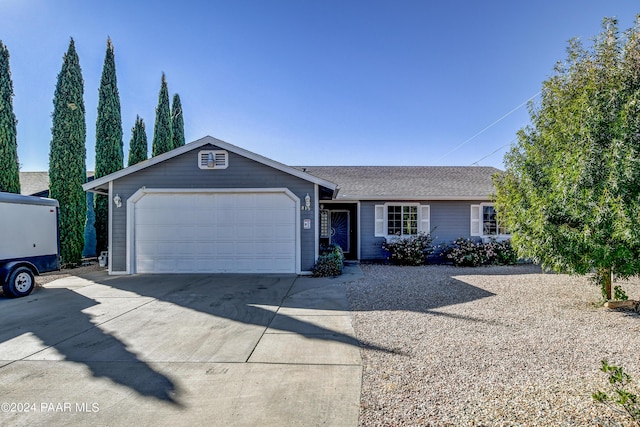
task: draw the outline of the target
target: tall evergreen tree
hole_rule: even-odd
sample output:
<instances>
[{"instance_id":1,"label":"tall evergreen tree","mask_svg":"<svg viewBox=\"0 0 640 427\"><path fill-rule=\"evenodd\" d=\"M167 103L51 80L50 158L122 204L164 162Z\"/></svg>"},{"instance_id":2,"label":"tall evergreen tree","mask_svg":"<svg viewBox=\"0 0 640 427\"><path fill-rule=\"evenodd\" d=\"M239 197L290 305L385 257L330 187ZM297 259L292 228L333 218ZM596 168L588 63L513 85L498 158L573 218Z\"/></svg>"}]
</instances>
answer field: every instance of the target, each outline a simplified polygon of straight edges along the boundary
<instances>
[{"instance_id":1,"label":"tall evergreen tree","mask_svg":"<svg viewBox=\"0 0 640 427\"><path fill-rule=\"evenodd\" d=\"M137 116L134 127L132 129L132 137L130 143L128 161L128 166L131 166L147 159L147 137L144 122L139 116Z\"/></svg>"},{"instance_id":2,"label":"tall evergreen tree","mask_svg":"<svg viewBox=\"0 0 640 427\"><path fill-rule=\"evenodd\" d=\"M174 94L171 107L171 128L172 134L173 148L176 148L185 145L184 126L183 112L180 99L179 94Z\"/></svg>"},{"instance_id":3,"label":"tall evergreen tree","mask_svg":"<svg viewBox=\"0 0 640 427\"><path fill-rule=\"evenodd\" d=\"M160 155L173 149L171 133L171 120L168 89L165 75L163 72L162 77L158 103L156 110L156 115L153 140L152 145L152 156Z\"/></svg>"},{"instance_id":4,"label":"tall evergreen tree","mask_svg":"<svg viewBox=\"0 0 640 427\"><path fill-rule=\"evenodd\" d=\"M7 47L0 41L0 191L16 193L20 193L19 168L17 150L17 140L16 119L13 110L12 99L14 94L9 65L9 52Z\"/></svg>"},{"instance_id":5,"label":"tall evergreen tree","mask_svg":"<svg viewBox=\"0 0 640 427\"><path fill-rule=\"evenodd\" d=\"M60 209L59 224L60 228L61 254L63 263L72 264L80 264L84 242L84 229L86 218L86 195L81 186L86 180L86 152L85 143L86 137L85 108L83 98L84 84L81 69L73 38L71 39L68 50L64 56L62 68L58 76L53 102L54 106L52 117L52 137L50 149L49 162L50 196L59 201Z\"/></svg>"},{"instance_id":6,"label":"tall evergreen tree","mask_svg":"<svg viewBox=\"0 0 640 427\"><path fill-rule=\"evenodd\" d=\"M123 165L123 137L120 100L117 85L114 50L110 37L107 44L99 92L96 128L96 141L95 178L99 178L122 169ZM108 217L109 201L108 196L95 194L94 203L96 238L96 253L107 250L108 244Z\"/></svg>"}]
</instances>

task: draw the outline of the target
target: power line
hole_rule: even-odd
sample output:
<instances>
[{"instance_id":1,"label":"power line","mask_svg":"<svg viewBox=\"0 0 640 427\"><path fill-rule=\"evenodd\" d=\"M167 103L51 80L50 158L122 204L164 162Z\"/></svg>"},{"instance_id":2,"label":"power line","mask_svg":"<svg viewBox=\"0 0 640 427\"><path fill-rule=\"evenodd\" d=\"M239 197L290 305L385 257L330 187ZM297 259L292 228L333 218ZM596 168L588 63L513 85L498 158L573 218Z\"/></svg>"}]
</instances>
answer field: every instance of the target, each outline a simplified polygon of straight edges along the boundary
<instances>
[{"instance_id":1,"label":"power line","mask_svg":"<svg viewBox=\"0 0 640 427\"><path fill-rule=\"evenodd\" d=\"M435 161L437 163L441 160L457 150L471 141L492 127L524 106L529 102L542 93L540 91L498 119L477 133L448 152L446 153Z\"/></svg>"},{"instance_id":2,"label":"power line","mask_svg":"<svg viewBox=\"0 0 640 427\"><path fill-rule=\"evenodd\" d=\"M516 141L517 141L517 138L516 138L509 142L510 143L505 144L497 149L491 153L483 157L477 161L471 164L471 166L475 166L474 165L478 166L481 161L495 154L504 148L511 145L512 144Z\"/></svg>"}]
</instances>

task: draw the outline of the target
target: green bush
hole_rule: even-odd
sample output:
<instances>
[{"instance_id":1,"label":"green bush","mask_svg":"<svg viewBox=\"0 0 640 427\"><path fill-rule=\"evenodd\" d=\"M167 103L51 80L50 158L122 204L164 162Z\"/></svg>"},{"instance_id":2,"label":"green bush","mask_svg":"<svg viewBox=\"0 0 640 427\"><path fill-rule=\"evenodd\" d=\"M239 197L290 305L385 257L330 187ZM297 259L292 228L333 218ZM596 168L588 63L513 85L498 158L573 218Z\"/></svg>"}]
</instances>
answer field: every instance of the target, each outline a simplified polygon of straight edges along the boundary
<instances>
[{"instance_id":1,"label":"green bush","mask_svg":"<svg viewBox=\"0 0 640 427\"><path fill-rule=\"evenodd\" d=\"M321 254L313 268L313 277L327 277L340 275L344 266L344 255L340 246L337 245L333 245L329 247L321 250Z\"/></svg>"},{"instance_id":2,"label":"green bush","mask_svg":"<svg viewBox=\"0 0 640 427\"><path fill-rule=\"evenodd\" d=\"M621 412L625 414L638 425L640 426L640 397L629 390L633 378L620 367L608 364L607 360L602 360L602 364L601 371L608 375L608 380L611 390L611 394L601 391L592 394L593 399L609 407L617 412Z\"/></svg>"},{"instance_id":3,"label":"green bush","mask_svg":"<svg viewBox=\"0 0 640 427\"><path fill-rule=\"evenodd\" d=\"M386 258L392 263L400 265L408 265L417 266L426 264L428 255L432 254L434 250L432 243L432 238L430 234L424 233L417 233L419 234L406 237L397 237L390 241L385 241L381 247L387 254Z\"/></svg>"}]
</instances>

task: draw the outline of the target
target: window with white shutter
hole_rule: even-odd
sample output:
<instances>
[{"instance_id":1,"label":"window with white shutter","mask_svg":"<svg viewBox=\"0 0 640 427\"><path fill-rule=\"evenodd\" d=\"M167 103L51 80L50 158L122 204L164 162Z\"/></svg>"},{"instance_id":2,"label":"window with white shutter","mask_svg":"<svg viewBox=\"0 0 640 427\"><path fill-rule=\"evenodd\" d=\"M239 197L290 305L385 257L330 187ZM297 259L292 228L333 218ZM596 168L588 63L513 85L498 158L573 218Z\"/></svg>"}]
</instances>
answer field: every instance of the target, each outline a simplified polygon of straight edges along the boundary
<instances>
[{"instance_id":1,"label":"window with white shutter","mask_svg":"<svg viewBox=\"0 0 640 427\"><path fill-rule=\"evenodd\" d=\"M416 235L419 233L430 233L430 206L417 204L403 204L387 203L388 204L375 206L375 237L406 236Z\"/></svg>"}]
</instances>

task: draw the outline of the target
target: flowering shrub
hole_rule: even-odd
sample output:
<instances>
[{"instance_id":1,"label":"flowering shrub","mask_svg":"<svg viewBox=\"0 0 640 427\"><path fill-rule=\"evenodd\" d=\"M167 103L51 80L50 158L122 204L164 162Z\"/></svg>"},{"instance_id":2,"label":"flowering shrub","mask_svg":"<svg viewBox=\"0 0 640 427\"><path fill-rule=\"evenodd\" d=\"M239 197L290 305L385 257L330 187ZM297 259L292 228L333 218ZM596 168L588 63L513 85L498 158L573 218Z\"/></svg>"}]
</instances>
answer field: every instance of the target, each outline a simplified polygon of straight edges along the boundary
<instances>
[{"instance_id":1,"label":"flowering shrub","mask_svg":"<svg viewBox=\"0 0 640 427\"><path fill-rule=\"evenodd\" d=\"M501 242L497 242L497 255L495 263L501 265L513 265L518 262L518 258L517 254L515 250L512 246L510 240L506 240Z\"/></svg>"},{"instance_id":2,"label":"flowering shrub","mask_svg":"<svg viewBox=\"0 0 640 427\"><path fill-rule=\"evenodd\" d=\"M387 259L395 264L404 265L411 265L416 266L425 264L428 256L433 252L432 239L431 235L426 233L417 233L419 234L406 237L397 237L390 241L386 241L382 244L382 248L387 254Z\"/></svg>"},{"instance_id":3,"label":"flowering shrub","mask_svg":"<svg viewBox=\"0 0 640 427\"><path fill-rule=\"evenodd\" d=\"M482 242L475 242L471 239L459 238L452 242L452 244L445 248L445 254L446 258L452 261L455 266L478 266L484 264L486 259Z\"/></svg>"},{"instance_id":4,"label":"flowering shrub","mask_svg":"<svg viewBox=\"0 0 640 427\"><path fill-rule=\"evenodd\" d=\"M321 254L313 268L313 277L327 277L340 275L344 266L344 255L341 247L337 245L333 245L326 248L321 248Z\"/></svg>"},{"instance_id":5,"label":"flowering shrub","mask_svg":"<svg viewBox=\"0 0 640 427\"><path fill-rule=\"evenodd\" d=\"M511 265L517 262L517 255L515 251L512 247L510 241L506 241L500 242L493 240L487 243L477 242L470 239L458 238L443 250L447 259L451 260L455 266L477 266L490 264L499 265Z\"/></svg>"}]
</instances>

